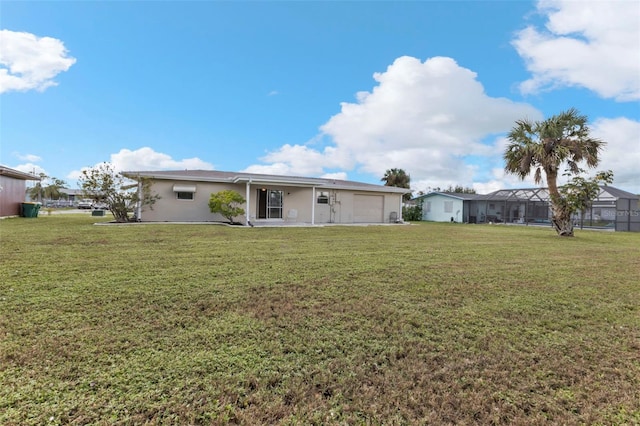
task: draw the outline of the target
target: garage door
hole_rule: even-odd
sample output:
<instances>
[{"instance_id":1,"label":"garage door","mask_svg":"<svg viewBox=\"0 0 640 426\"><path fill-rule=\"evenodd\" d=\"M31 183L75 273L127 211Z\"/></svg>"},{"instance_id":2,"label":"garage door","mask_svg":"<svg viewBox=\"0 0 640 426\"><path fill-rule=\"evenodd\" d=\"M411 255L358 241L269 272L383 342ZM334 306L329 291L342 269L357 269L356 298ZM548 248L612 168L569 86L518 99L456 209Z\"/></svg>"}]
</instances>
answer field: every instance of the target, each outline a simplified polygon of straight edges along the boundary
<instances>
[{"instance_id":1,"label":"garage door","mask_svg":"<svg viewBox=\"0 0 640 426\"><path fill-rule=\"evenodd\" d=\"M356 195L354 197L354 223L379 223L383 222L383 210L384 200L382 195Z\"/></svg>"}]
</instances>

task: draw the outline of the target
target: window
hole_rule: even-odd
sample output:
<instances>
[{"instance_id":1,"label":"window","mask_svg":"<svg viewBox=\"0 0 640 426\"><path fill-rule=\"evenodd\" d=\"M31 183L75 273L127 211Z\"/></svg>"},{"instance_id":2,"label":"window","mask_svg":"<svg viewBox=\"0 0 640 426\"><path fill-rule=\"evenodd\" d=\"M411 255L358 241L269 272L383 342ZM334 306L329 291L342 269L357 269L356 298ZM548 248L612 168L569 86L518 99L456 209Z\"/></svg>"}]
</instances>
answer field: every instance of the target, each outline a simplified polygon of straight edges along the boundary
<instances>
[{"instance_id":1,"label":"window","mask_svg":"<svg viewBox=\"0 0 640 426\"><path fill-rule=\"evenodd\" d=\"M176 198L180 200L193 200L194 198L194 193L192 192L176 192Z\"/></svg>"},{"instance_id":2,"label":"window","mask_svg":"<svg viewBox=\"0 0 640 426\"><path fill-rule=\"evenodd\" d=\"M428 213L431 212L431 201L427 201L425 204L424 208L424 212Z\"/></svg>"},{"instance_id":3,"label":"window","mask_svg":"<svg viewBox=\"0 0 640 426\"><path fill-rule=\"evenodd\" d=\"M329 202L329 196L328 192L324 191L319 191L321 192L317 192L317 203L320 204L328 204Z\"/></svg>"},{"instance_id":4,"label":"window","mask_svg":"<svg viewBox=\"0 0 640 426\"><path fill-rule=\"evenodd\" d=\"M452 213L453 211L453 201L445 201L444 204L444 212L447 213Z\"/></svg>"},{"instance_id":5,"label":"window","mask_svg":"<svg viewBox=\"0 0 640 426\"><path fill-rule=\"evenodd\" d=\"M173 191L176 195L176 199L181 200L194 200L194 194L196 191L196 186L192 185L179 185L177 184L173 186Z\"/></svg>"}]
</instances>

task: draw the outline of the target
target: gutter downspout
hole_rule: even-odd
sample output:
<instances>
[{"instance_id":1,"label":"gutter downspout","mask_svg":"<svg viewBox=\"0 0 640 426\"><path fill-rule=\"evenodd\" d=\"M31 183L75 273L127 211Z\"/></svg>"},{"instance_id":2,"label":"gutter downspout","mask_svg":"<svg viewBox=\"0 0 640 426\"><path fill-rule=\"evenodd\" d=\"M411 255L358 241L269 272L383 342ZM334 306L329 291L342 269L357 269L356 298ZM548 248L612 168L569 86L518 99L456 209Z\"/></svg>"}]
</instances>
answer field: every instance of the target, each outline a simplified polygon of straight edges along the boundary
<instances>
[{"instance_id":1,"label":"gutter downspout","mask_svg":"<svg viewBox=\"0 0 640 426\"><path fill-rule=\"evenodd\" d=\"M251 178L247 181L246 186L246 207L245 218L246 222L245 226L250 226L250 192Z\"/></svg>"},{"instance_id":2,"label":"gutter downspout","mask_svg":"<svg viewBox=\"0 0 640 426\"><path fill-rule=\"evenodd\" d=\"M402 216L403 208L403 198L404 194L401 194L399 198L400 198L399 203L399 215L398 215L400 223L404 222L403 221L403 214Z\"/></svg>"}]
</instances>

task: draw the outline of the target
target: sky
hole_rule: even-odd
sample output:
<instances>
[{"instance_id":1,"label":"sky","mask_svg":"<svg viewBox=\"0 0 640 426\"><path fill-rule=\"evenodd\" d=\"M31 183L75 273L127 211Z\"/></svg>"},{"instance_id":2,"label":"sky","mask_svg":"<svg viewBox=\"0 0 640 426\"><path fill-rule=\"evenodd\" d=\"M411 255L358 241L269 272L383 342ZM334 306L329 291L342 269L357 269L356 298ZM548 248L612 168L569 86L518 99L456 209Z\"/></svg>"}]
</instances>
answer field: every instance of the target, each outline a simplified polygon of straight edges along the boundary
<instances>
[{"instance_id":1,"label":"sky","mask_svg":"<svg viewBox=\"0 0 640 426\"><path fill-rule=\"evenodd\" d=\"M532 179L505 174L503 156L509 131L518 119L542 120L573 107L588 117L591 135L607 142L596 170L613 170L615 187L640 194L640 2L635 0L599 1L258 1L4 1L0 2L0 164L23 171L59 178L75 189L82 170L109 161L117 171L200 169L342 179L379 184L386 170L399 167L408 173L415 192L460 185L484 194L497 189L536 187Z\"/></svg>"}]
</instances>

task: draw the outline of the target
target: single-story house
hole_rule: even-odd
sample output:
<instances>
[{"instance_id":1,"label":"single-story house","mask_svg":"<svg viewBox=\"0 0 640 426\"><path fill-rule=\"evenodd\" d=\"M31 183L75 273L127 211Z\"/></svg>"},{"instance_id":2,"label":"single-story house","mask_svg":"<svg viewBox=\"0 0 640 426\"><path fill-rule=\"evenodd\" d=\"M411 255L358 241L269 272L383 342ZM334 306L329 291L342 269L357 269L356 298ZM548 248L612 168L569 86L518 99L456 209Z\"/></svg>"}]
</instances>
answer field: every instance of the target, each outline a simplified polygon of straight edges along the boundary
<instances>
[{"instance_id":1,"label":"single-story house","mask_svg":"<svg viewBox=\"0 0 640 426\"><path fill-rule=\"evenodd\" d=\"M469 214L468 209L469 206L468 201L477 198L476 194L444 192L433 192L414 199L422 204L422 220L426 221L445 222L463 222L468 221Z\"/></svg>"},{"instance_id":2,"label":"single-story house","mask_svg":"<svg viewBox=\"0 0 640 426\"><path fill-rule=\"evenodd\" d=\"M550 224L551 213L547 188L497 190L489 194L468 194L445 192L434 192L415 198L414 203L422 203L423 212L422 219L428 221L447 222L451 221L469 223L490 223ZM610 228L619 231L631 231L640 232L639 196L610 186L601 186L599 194L587 211L577 213L575 217L576 223L584 226Z\"/></svg>"},{"instance_id":3,"label":"single-story house","mask_svg":"<svg viewBox=\"0 0 640 426\"><path fill-rule=\"evenodd\" d=\"M313 224L393 223L402 221L402 196L411 191L408 189L333 179L300 177L204 170L186 170L182 171L126 171L122 175L137 182L140 191L142 180L149 180L152 194L161 196L151 207L137 206L136 219L144 222L175 221L191 222L212 221L226 221L221 215L211 213L208 205L211 194L224 190L235 190L247 200L243 206L246 215L233 219L246 225L277 224Z\"/></svg>"},{"instance_id":4,"label":"single-story house","mask_svg":"<svg viewBox=\"0 0 640 426\"><path fill-rule=\"evenodd\" d=\"M4 166L0 165L0 217L6 217L17 216L20 214L21 204L25 202L26 192L26 181L30 180L37 181L41 181L40 177Z\"/></svg>"}]
</instances>

